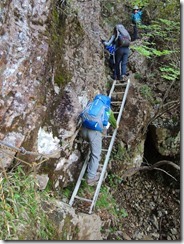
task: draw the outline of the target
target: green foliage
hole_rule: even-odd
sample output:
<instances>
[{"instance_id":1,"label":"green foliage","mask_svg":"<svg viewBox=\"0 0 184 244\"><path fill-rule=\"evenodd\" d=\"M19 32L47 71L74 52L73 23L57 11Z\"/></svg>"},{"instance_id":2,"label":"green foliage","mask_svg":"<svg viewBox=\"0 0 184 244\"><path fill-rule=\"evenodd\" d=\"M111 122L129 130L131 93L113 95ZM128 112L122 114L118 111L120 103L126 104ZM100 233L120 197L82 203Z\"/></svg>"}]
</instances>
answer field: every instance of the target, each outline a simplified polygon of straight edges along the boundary
<instances>
[{"instance_id":1,"label":"green foliage","mask_svg":"<svg viewBox=\"0 0 184 244\"><path fill-rule=\"evenodd\" d=\"M151 58L151 54L152 54L149 47L143 45L141 46L133 46L131 47L132 49L137 51L138 52L142 55L148 58Z\"/></svg>"},{"instance_id":2,"label":"green foliage","mask_svg":"<svg viewBox=\"0 0 184 244\"><path fill-rule=\"evenodd\" d=\"M148 0L136 0L132 1L129 1L129 3L132 7L132 8L136 5L139 7L147 6L149 2Z\"/></svg>"},{"instance_id":3,"label":"green foliage","mask_svg":"<svg viewBox=\"0 0 184 244\"><path fill-rule=\"evenodd\" d=\"M122 161L127 160L125 161L130 161L129 151L128 150L127 151L125 147L121 146L120 142L119 144L118 144L116 149L113 149L112 154L112 158L115 160Z\"/></svg>"},{"instance_id":4,"label":"green foliage","mask_svg":"<svg viewBox=\"0 0 184 244\"><path fill-rule=\"evenodd\" d=\"M168 20L177 21L180 19L180 1L176 0L169 1L165 1L149 0L151 1L150 4L152 4L152 7L155 8L155 13L156 11L155 17L158 18L162 18L164 17L168 19Z\"/></svg>"},{"instance_id":5,"label":"green foliage","mask_svg":"<svg viewBox=\"0 0 184 244\"><path fill-rule=\"evenodd\" d=\"M107 187L106 186L102 186L100 190L100 193L98 199L96 203L96 207L101 209L101 210L105 209L107 211L111 214L115 216L117 216L117 211L116 213L117 206L115 200L110 193Z\"/></svg>"},{"instance_id":6,"label":"green foliage","mask_svg":"<svg viewBox=\"0 0 184 244\"><path fill-rule=\"evenodd\" d=\"M97 209L108 211L112 216L118 219L120 217L126 217L127 215L125 210L123 209L119 210L119 208L115 200L111 194L108 187L106 186L102 186L95 206L96 206ZM94 192L96 188L93 186L89 186L86 181L82 181L77 195L84 198L92 199L94 195ZM113 187L117 187L117 185L119 185L121 181L120 177L119 177L115 175L110 175L109 177L108 175L108 180L110 183L112 188ZM71 193L70 189L65 189L63 192L64 195L69 199L71 194L69 193Z\"/></svg>"},{"instance_id":7,"label":"green foliage","mask_svg":"<svg viewBox=\"0 0 184 244\"><path fill-rule=\"evenodd\" d=\"M129 216L128 215L128 214L124 208L123 208L118 212L120 212L119 215L124 218Z\"/></svg>"},{"instance_id":8,"label":"green foliage","mask_svg":"<svg viewBox=\"0 0 184 244\"><path fill-rule=\"evenodd\" d=\"M106 90L110 91L110 90L112 86L112 82L109 82L109 80L106 84Z\"/></svg>"},{"instance_id":9,"label":"green foliage","mask_svg":"<svg viewBox=\"0 0 184 244\"><path fill-rule=\"evenodd\" d=\"M159 70L163 73L159 76L167 80L174 80L179 79L180 74L179 59L179 43L180 39L178 38L180 33L180 22L178 21L174 21L166 19L161 18L155 21L152 21L151 25L146 27L147 28L147 32L148 33L145 35L149 37L149 41L144 41L141 46L138 46L134 45L131 47L142 55L150 59L151 59L152 62L157 60L158 58L162 57L163 62L164 63L160 65ZM170 63L167 65L165 65L165 62Z\"/></svg>"},{"instance_id":10,"label":"green foliage","mask_svg":"<svg viewBox=\"0 0 184 244\"><path fill-rule=\"evenodd\" d=\"M121 183L121 178L118 176L114 174L109 174L107 178L108 184L111 188L116 186L117 185Z\"/></svg>"},{"instance_id":11,"label":"green foliage","mask_svg":"<svg viewBox=\"0 0 184 244\"><path fill-rule=\"evenodd\" d=\"M107 2L106 1L105 6L106 11L111 12L111 10L114 6L115 5L111 2Z\"/></svg>"},{"instance_id":12,"label":"green foliage","mask_svg":"<svg viewBox=\"0 0 184 244\"><path fill-rule=\"evenodd\" d=\"M108 187L104 186L102 186L100 192L96 205L96 207L101 209L101 210L105 209L106 210L111 214L118 220L118 219L123 217L124 218L128 216L128 214L124 208L122 208L120 209L118 205L112 195L110 194L109 189ZM117 188L118 188L119 185L121 181L121 178L114 174L111 174L109 175L107 180L110 187L110 189Z\"/></svg>"},{"instance_id":13,"label":"green foliage","mask_svg":"<svg viewBox=\"0 0 184 244\"><path fill-rule=\"evenodd\" d=\"M147 45L144 45L140 46L132 46L132 50L133 49L137 51L142 55L148 58L152 58L154 56L158 57L161 56L168 55L173 53L173 51L165 50L163 50L161 51L151 47L145 46Z\"/></svg>"},{"instance_id":14,"label":"green foliage","mask_svg":"<svg viewBox=\"0 0 184 244\"><path fill-rule=\"evenodd\" d=\"M42 209L41 204L41 200L48 200L49 197L46 192L37 193L35 181L33 176L25 174L19 165L15 172L7 174L5 174L5 177L0 179L0 193L1 197L0 204L0 239L3 240L47 240L52 239L55 235L55 231L47 217Z\"/></svg>"},{"instance_id":15,"label":"green foliage","mask_svg":"<svg viewBox=\"0 0 184 244\"><path fill-rule=\"evenodd\" d=\"M146 99L152 103L154 102L154 101L151 89L148 85L144 84L146 85L141 86L140 90L140 94Z\"/></svg>"},{"instance_id":16,"label":"green foliage","mask_svg":"<svg viewBox=\"0 0 184 244\"><path fill-rule=\"evenodd\" d=\"M81 187L79 189L79 193L78 191L79 196L85 197L86 194L88 194L92 195L94 192L94 187L93 186L89 186L86 181L87 180L81 182Z\"/></svg>"},{"instance_id":17,"label":"green foliage","mask_svg":"<svg viewBox=\"0 0 184 244\"><path fill-rule=\"evenodd\" d=\"M67 198L69 199L71 195L71 189L67 188L64 188L63 191L63 195Z\"/></svg>"},{"instance_id":18,"label":"green foliage","mask_svg":"<svg viewBox=\"0 0 184 244\"><path fill-rule=\"evenodd\" d=\"M180 71L179 70L175 70L176 66L175 68L171 63L171 66L166 66L160 67L160 71L164 74L160 76L168 80L174 80L178 79L180 75Z\"/></svg>"},{"instance_id":19,"label":"green foliage","mask_svg":"<svg viewBox=\"0 0 184 244\"><path fill-rule=\"evenodd\" d=\"M135 73L134 76L135 79L140 80L141 80L142 77L141 74L137 73Z\"/></svg>"},{"instance_id":20,"label":"green foliage","mask_svg":"<svg viewBox=\"0 0 184 244\"><path fill-rule=\"evenodd\" d=\"M100 194L96 204L96 206L102 209L103 208L110 209L112 204L114 200L112 199L110 200L111 197L107 188L107 187L102 186L100 190Z\"/></svg>"}]
</instances>

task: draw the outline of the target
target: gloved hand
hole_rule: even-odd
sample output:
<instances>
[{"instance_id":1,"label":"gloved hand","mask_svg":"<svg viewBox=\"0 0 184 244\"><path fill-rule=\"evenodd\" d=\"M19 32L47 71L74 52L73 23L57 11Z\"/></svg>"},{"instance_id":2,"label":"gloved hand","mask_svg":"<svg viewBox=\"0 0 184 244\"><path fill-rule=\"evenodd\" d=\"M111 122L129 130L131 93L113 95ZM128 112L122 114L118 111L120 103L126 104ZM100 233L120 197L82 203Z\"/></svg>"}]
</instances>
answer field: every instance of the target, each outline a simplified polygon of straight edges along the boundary
<instances>
[{"instance_id":1,"label":"gloved hand","mask_svg":"<svg viewBox=\"0 0 184 244\"><path fill-rule=\"evenodd\" d=\"M101 43L104 45L105 40L103 39L101 39Z\"/></svg>"},{"instance_id":2,"label":"gloved hand","mask_svg":"<svg viewBox=\"0 0 184 244\"><path fill-rule=\"evenodd\" d=\"M107 136L107 128L103 128L102 134L103 136Z\"/></svg>"}]
</instances>

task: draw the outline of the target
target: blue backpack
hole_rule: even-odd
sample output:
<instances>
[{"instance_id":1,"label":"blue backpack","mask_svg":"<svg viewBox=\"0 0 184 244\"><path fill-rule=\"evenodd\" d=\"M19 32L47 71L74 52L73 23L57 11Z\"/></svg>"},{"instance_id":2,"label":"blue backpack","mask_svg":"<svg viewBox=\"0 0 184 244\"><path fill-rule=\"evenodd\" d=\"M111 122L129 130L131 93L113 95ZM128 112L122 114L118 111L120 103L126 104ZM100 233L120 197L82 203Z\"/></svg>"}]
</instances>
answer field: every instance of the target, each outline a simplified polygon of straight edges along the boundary
<instances>
[{"instance_id":1,"label":"blue backpack","mask_svg":"<svg viewBox=\"0 0 184 244\"><path fill-rule=\"evenodd\" d=\"M82 126L89 129L98 131L102 132L104 126L107 126L110 114L110 105L111 101L110 97L109 97L105 95L99 94L100 95L96 95L93 101L88 103L87 107L86 107L80 115L80 116L82 120Z\"/></svg>"}]
</instances>

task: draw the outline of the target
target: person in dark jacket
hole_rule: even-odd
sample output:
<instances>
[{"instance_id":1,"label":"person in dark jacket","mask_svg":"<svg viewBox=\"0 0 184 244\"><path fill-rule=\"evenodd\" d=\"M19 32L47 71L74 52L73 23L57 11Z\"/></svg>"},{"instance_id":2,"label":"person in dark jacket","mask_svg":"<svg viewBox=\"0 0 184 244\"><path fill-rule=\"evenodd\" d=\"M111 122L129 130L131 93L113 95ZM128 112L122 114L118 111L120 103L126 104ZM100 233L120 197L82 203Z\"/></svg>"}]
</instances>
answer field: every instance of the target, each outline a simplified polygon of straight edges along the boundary
<instances>
[{"instance_id":1,"label":"person in dark jacket","mask_svg":"<svg viewBox=\"0 0 184 244\"><path fill-rule=\"evenodd\" d=\"M121 44L119 44L119 36L122 35L127 38L129 44L131 42L131 38L129 33L122 24L119 24L114 27L114 31L113 34L109 40L110 41L103 41L103 44L106 46L112 44L116 45L115 46L115 70L114 79L121 81L126 81L127 79L127 71L126 73L128 59L129 53L129 45L128 43L126 46L121 46Z\"/></svg>"}]
</instances>

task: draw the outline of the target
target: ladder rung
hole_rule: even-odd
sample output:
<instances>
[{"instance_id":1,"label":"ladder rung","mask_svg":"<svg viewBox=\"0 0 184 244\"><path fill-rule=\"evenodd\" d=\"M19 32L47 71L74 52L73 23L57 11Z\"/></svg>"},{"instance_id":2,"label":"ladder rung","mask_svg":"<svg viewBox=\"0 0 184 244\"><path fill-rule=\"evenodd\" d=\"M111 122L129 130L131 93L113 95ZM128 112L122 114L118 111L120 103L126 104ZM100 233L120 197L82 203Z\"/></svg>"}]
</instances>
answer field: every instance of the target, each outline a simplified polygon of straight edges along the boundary
<instances>
[{"instance_id":1,"label":"ladder rung","mask_svg":"<svg viewBox=\"0 0 184 244\"><path fill-rule=\"evenodd\" d=\"M108 151L108 149L102 149L102 151Z\"/></svg>"},{"instance_id":2,"label":"ladder rung","mask_svg":"<svg viewBox=\"0 0 184 244\"><path fill-rule=\"evenodd\" d=\"M112 138L112 136L108 135L106 135L105 138Z\"/></svg>"},{"instance_id":3,"label":"ladder rung","mask_svg":"<svg viewBox=\"0 0 184 244\"><path fill-rule=\"evenodd\" d=\"M118 104L122 103L122 101L111 101L111 104Z\"/></svg>"},{"instance_id":4,"label":"ladder rung","mask_svg":"<svg viewBox=\"0 0 184 244\"><path fill-rule=\"evenodd\" d=\"M119 114L119 112L112 112L115 114Z\"/></svg>"},{"instance_id":5,"label":"ladder rung","mask_svg":"<svg viewBox=\"0 0 184 244\"><path fill-rule=\"evenodd\" d=\"M90 199L83 198L76 195L75 198L77 198L77 199L89 202L92 202L92 200Z\"/></svg>"},{"instance_id":6,"label":"ladder rung","mask_svg":"<svg viewBox=\"0 0 184 244\"><path fill-rule=\"evenodd\" d=\"M126 83L116 83L115 86L126 86L128 84Z\"/></svg>"},{"instance_id":7,"label":"ladder rung","mask_svg":"<svg viewBox=\"0 0 184 244\"><path fill-rule=\"evenodd\" d=\"M113 94L118 94L116 95L120 94L124 94L126 92L121 91L123 92L118 92L114 91Z\"/></svg>"},{"instance_id":8,"label":"ladder rung","mask_svg":"<svg viewBox=\"0 0 184 244\"><path fill-rule=\"evenodd\" d=\"M114 134L110 134L113 132L109 132L107 135L106 134L104 138L107 137L112 137L113 135Z\"/></svg>"}]
</instances>

